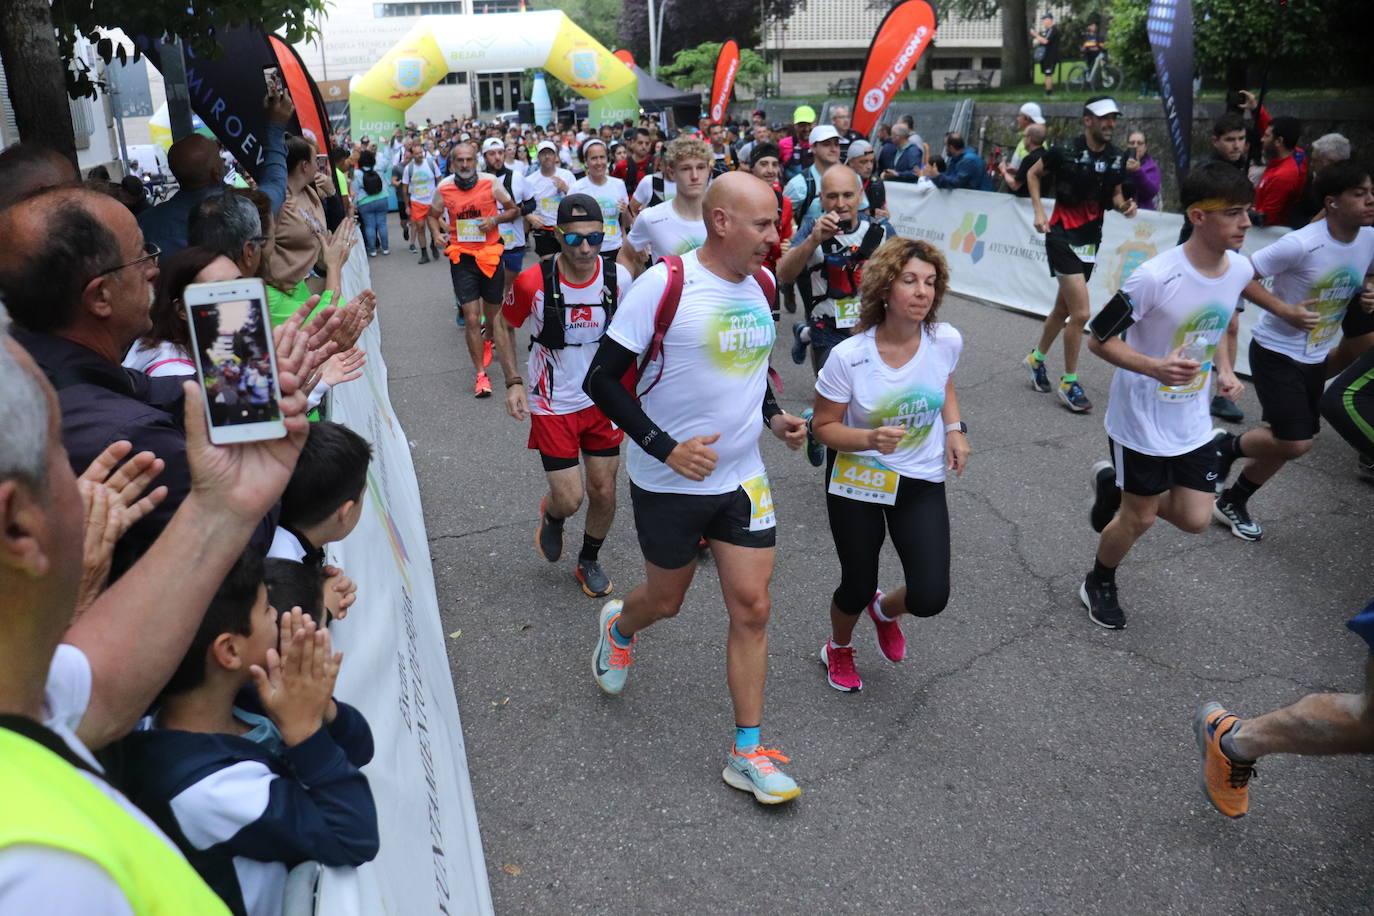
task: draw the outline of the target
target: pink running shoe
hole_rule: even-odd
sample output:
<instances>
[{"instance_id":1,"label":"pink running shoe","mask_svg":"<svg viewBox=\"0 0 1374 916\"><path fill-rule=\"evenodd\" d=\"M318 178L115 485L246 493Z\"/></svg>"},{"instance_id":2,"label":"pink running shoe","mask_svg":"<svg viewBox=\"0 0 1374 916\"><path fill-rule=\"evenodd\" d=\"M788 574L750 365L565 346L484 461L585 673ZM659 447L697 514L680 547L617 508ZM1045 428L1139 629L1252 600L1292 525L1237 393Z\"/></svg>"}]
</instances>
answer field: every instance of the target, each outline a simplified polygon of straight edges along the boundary
<instances>
[{"instance_id":1,"label":"pink running shoe","mask_svg":"<svg viewBox=\"0 0 1374 916\"><path fill-rule=\"evenodd\" d=\"M898 621L884 622L876 613L883 596L882 591L877 591L866 609L875 625L878 645L883 656L892 663L900 662L905 658L906 642Z\"/></svg>"},{"instance_id":2,"label":"pink running shoe","mask_svg":"<svg viewBox=\"0 0 1374 916\"><path fill-rule=\"evenodd\" d=\"M832 647L828 638L821 648L821 661L827 666L828 682L834 689L844 692L858 692L862 687L862 681L855 668L852 647L838 648Z\"/></svg>"}]
</instances>

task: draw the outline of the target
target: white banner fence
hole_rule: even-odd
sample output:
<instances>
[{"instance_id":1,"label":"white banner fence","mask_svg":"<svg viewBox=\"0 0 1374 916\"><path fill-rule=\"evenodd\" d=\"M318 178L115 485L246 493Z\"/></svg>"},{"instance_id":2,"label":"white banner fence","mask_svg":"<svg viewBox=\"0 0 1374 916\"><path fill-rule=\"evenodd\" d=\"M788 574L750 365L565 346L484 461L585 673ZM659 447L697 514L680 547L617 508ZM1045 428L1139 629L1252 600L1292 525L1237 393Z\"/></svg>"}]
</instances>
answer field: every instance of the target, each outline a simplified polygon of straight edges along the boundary
<instances>
[{"instance_id":1,"label":"white banner fence","mask_svg":"<svg viewBox=\"0 0 1374 916\"><path fill-rule=\"evenodd\" d=\"M378 810L381 844L378 858L357 871L330 869L323 876L315 912L332 916L418 916L422 914L487 914L493 911L459 717L440 617L418 485L407 438L391 406L380 331L388 306L383 299L377 318L358 344L368 353L364 377L332 391L330 417L361 434L373 447L364 512L356 529L342 542L330 547L330 559L358 583L358 599L346 618L332 626L336 646L346 654L337 687L337 696L361 710L371 726L377 754L365 769ZM367 256L360 240L346 265L342 285L344 302L370 285Z\"/></svg>"},{"instance_id":2,"label":"white banner fence","mask_svg":"<svg viewBox=\"0 0 1374 916\"><path fill-rule=\"evenodd\" d=\"M1030 200L1002 193L961 190L941 190L925 182L918 185L890 182L886 183L891 223L900 236L927 240L941 249L949 264L951 291L1029 314L1047 315L1052 308L1058 287L1047 267L1043 236L1035 230ZM1141 210L1133 220L1112 211L1106 215L1102 241L1088 289L1094 313L1106 303L1135 268L1154 255L1175 246L1182 225L1183 215ZM1250 305L1242 315L1236 370L1248 374L1249 331L1260 309ZM1251 228L1241 252L1249 254L1273 242L1289 230L1281 228ZM1053 200L1045 200L1046 213L1051 212Z\"/></svg>"}]
</instances>

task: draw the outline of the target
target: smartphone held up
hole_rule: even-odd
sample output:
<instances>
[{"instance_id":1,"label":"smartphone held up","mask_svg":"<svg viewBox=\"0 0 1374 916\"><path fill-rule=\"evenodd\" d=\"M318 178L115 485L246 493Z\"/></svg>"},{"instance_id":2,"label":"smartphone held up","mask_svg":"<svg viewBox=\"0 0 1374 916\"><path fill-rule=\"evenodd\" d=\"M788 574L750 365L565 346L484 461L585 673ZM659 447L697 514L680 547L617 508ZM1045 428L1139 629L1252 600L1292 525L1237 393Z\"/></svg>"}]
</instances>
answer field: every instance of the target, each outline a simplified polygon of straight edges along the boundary
<instances>
[{"instance_id":1,"label":"smartphone held up","mask_svg":"<svg viewBox=\"0 0 1374 916\"><path fill-rule=\"evenodd\" d=\"M186 287L184 298L198 380L202 387L211 443L220 444L284 438L286 431L280 409L281 396L265 286L261 279L249 278L211 283L192 284Z\"/></svg>"},{"instance_id":2,"label":"smartphone held up","mask_svg":"<svg viewBox=\"0 0 1374 916\"><path fill-rule=\"evenodd\" d=\"M269 65L262 68L263 76L266 87L269 93L280 95L285 93L285 86L283 77L280 68L274 65Z\"/></svg>"}]
</instances>

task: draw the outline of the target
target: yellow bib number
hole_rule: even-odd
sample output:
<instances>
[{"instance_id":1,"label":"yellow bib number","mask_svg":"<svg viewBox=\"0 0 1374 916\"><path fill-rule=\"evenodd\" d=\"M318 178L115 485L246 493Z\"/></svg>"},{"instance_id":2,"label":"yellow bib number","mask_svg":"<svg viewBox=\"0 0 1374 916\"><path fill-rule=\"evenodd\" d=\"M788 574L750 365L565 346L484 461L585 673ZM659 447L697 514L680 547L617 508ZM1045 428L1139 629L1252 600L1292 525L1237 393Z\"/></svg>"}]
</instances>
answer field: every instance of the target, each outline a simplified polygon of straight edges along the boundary
<instances>
[{"instance_id":1,"label":"yellow bib number","mask_svg":"<svg viewBox=\"0 0 1374 916\"><path fill-rule=\"evenodd\" d=\"M509 245L514 244L515 234L515 227L513 222L506 222L498 224L498 229L504 244Z\"/></svg>"},{"instance_id":2,"label":"yellow bib number","mask_svg":"<svg viewBox=\"0 0 1374 916\"><path fill-rule=\"evenodd\" d=\"M741 485L748 495L751 503L750 531L758 531L773 528L776 523L773 501L767 474L761 474L743 482Z\"/></svg>"},{"instance_id":3,"label":"yellow bib number","mask_svg":"<svg viewBox=\"0 0 1374 916\"><path fill-rule=\"evenodd\" d=\"M454 223L454 241L461 242L484 242L487 234L481 227L481 220L467 219L460 219Z\"/></svg>"},{"instance_id":4,"label":"yellow bib number","mask_svg":"<svg viewBox=\"0 0 1374 916\"><path fill-rule=\"evenodd\" d=\"M899 475L874 458L839 452L829 480L828 493L859 501L883 505L895 505Z\"/></svg>"},{"instance_id":5,"label":"yellow bib number","mask_svg":"<svg viewBox=\"0 0 1374 916\"><path fill-rule=\"evenodd\" d=\"M836 326L840 328L850 328L856 325L860 316L860 300L856 296L835 300Z\"/></svg>"}]
</instances>

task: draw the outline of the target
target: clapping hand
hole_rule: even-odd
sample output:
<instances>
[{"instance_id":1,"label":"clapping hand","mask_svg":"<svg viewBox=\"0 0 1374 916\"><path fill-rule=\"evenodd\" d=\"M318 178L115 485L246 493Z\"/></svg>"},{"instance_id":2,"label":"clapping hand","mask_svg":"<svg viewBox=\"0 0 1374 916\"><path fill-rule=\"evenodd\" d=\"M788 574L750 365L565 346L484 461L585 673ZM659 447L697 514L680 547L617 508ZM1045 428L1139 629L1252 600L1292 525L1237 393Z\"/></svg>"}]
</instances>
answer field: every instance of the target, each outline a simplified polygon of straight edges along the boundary
<instances>
[{"instance_id":1,"label":"clapping hand","mask_svg":"<svg viewBox=\"0 0 1374 916\"><path fill-rule=\"evenodd\" d=\"M327 611L333 619L343 619L347 614L348 609L356 602L357 584L344 574L341 568L327 564L323 569L326 580L324 586L324 603Z\"/></svg>"},{"instance_id":2,"label":"clapping hand","mask_svg":"<svg viewBox=\"0 0 1374 916\"><path fill-rule=\"evenodd\" d=\"M83 559L82 575L74 619L86 610L105 588L116 543L132 526L150 513L167 496L167 486L160 486L143 495L149 484L165 467L164 461L146 450L121 463L133 448L130 442L122 440L111 444L98 456L77 480L85 512Z\"/></svg>"},{"instance_id":3,"label":"clapping hand","mask_svg":"<svg viewBox=\"0 0 1374 916\"><path fill-rule=\"evenodd\" d=\"M298 607L279 618L279 649L268 649L266 668L255 664L249 669L264 709L278 728L287 746L294 746L311 737L324 723L332 705L332 696L343 653L334 653L328 631L317 626L310 616L302 613Z\"/></svg>"}]
</instances>

